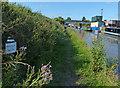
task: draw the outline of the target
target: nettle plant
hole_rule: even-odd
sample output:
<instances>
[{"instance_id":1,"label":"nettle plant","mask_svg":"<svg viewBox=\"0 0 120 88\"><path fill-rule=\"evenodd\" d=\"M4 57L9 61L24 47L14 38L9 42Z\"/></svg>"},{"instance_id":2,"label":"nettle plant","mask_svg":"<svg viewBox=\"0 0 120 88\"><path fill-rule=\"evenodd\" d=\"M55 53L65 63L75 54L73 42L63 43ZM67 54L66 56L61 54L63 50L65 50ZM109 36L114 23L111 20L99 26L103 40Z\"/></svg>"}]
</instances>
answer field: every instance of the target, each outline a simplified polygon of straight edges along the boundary
<instances>
[{"instance_id":1,"label":"nettle plant","mask_svg":"<svg viewBox=\"0 0 120 88\"><path fill-rule=\"evenodd\" d=\"M7 59L10 59L7 61L5 61L1 64L3 64L3 74L4 74L3 76L7 77L7 79L3 78L3 87L5 87L7 82L7 86L19 86L23 86L28 88L32 86L40 86L40 87L46 84L47 84L53 79L52 74L50 70L51 66L50 63L51 63L50 61L47 65L43 65L42 63L42 67L36 72L35 71L35 66L32 66L26 63L22 62L22 61L26 54L25 51L27 48L28 47L23 47L25 46L21 47L17 52L15 56L15 54L12 54L6 55ZM17 69L21 68L20 67L19 65L27 66L26 71L27 69L26 73L26 77L21 83L16 73ZM12 81L9 80L12 79ZM3 55L5 54L4 52ZM14 77L11 77L12 76Z\"/></svg>"}]
</instances>

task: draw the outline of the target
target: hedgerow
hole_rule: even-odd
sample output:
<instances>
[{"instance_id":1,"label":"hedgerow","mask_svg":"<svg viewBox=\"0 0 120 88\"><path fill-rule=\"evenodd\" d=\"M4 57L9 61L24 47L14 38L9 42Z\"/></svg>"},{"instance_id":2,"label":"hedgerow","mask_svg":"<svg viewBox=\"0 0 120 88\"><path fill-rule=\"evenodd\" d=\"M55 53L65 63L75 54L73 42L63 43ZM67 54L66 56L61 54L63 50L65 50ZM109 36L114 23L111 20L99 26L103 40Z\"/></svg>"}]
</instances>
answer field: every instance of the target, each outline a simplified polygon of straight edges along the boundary
<instances>
[{"instance_id":1,"label":"hedgerow","mask_svg":"<svg viewBox=\"0 0 120 88\"><path fill-rule=\"evenodd\" d=\"M27 46L26 55L22 60L23 63L27 63L31 65L36 67L34 69L36 73L42 65L42 64L46 64L50 62L51 60L51 65L54 67L53 72L53 76L59 75L58 74L58 70L54 70L58 68L55 66L59 64L58 63L64 60L64 52L62 49L63 46L64 48L64 44L61 44L66 41L68 37L64 31L64 27L59 23L54 20L44 16L41 13L33 12L28 8L24 7L26 6L18 5L14 4L16 3L10 4L6 2L3 2L2 5L2 37L3 51L5 51L5 45L6 41L9 36L14 38L17 43L17 49L22 46ZM26 79L26 74L25 76L26 70L28 68L21 66L17 66L17 70L18 69L16 73L11 68L11 71L6 73L5 69L4 71L3 69L3 85L4 87L6 83L7 84L11 86L15 85L13 84L21 83L21 80ZM9 61L9 55L3 54L3 63L5 63ZM14 74L16 74L19 76L14 76ZM17 53L12 54L15 56ZM9 78L12 77L12 79ZM61 56L62 54L62 58Z\"/></svg>"}]
</instances>

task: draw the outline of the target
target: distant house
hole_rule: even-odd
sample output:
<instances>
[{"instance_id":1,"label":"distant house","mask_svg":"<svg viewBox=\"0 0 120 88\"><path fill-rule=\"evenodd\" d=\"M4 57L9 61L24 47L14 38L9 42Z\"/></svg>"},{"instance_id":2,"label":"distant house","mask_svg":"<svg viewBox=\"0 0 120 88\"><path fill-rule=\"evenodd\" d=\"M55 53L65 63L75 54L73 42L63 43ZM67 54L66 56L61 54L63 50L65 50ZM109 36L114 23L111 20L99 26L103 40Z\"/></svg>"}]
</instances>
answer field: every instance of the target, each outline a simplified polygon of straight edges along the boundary
<instances>
[{"instance_id":1,"label":"distant house","mask_svg":"<svg viewBox=\"0 0 120 88\"><path fill-rule=\"evenodd\" d=\"M101 22L102 20L102 16L96 16L92 17L92 22Z\"/></svg>"}]
</instances>

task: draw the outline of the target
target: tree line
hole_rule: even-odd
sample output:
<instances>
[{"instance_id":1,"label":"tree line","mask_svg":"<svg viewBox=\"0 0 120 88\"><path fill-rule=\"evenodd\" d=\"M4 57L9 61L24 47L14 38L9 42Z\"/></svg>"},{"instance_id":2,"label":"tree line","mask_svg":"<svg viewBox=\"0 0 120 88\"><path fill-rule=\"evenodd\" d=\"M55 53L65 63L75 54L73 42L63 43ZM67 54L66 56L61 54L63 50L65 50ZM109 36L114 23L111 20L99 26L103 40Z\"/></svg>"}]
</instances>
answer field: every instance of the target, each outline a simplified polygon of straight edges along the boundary
<instances>
[{"instance_id":1,"label":"tree line","mask_svg":"<svg viewBox=\"0 0 120 88\"><path fill-rule=\"evenodd\" d=\"M54 20L59 22L59 23L64 25L65 21L65 19L61 17L57 17L55 18L54 19ZM86 20L86 17L84 15L82 18L83 23L84 22L90 22L90 20ZM67 20L72 20L71 17L67 17L66 21Z\"/></svg>"}]
</instances>

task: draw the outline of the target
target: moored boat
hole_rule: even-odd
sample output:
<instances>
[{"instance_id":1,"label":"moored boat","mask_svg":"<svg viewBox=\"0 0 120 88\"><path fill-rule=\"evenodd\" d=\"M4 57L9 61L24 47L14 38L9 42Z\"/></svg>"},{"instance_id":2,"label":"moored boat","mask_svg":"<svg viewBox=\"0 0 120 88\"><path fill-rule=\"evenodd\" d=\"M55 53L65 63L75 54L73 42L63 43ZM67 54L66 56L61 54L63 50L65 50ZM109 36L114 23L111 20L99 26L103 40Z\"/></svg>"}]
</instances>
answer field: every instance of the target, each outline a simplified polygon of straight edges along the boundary
<instances>
[{"instance_id":1,"label":"moored boat","mask_svg":"<svg viewBox=\"0 0 120 88\"><path fill-rule=\"evenodd\" d=\"M107 34L118 36L120 36L120 28L114 27L106 27L104 33Z\"/></svg>"},{"instance_id":2,"label":"moored boat","mask_svg":"<svg viewBox=\"0 0 120 88\"><path fill-rule=\"evenodd\" d=\"M98 30L93 31L96 33L100 33L102 31Z\"/></svg>"},{"instance_id":3,"label":"moored boat","mask_svg":"<svg viewBox=\"0 0 120 88\"><path fill-rule=\"evenodd\" d=\"M91 27L92 32L98 33L102 32L100 30L100 27Z\"/></svg>"}]
</instances>

